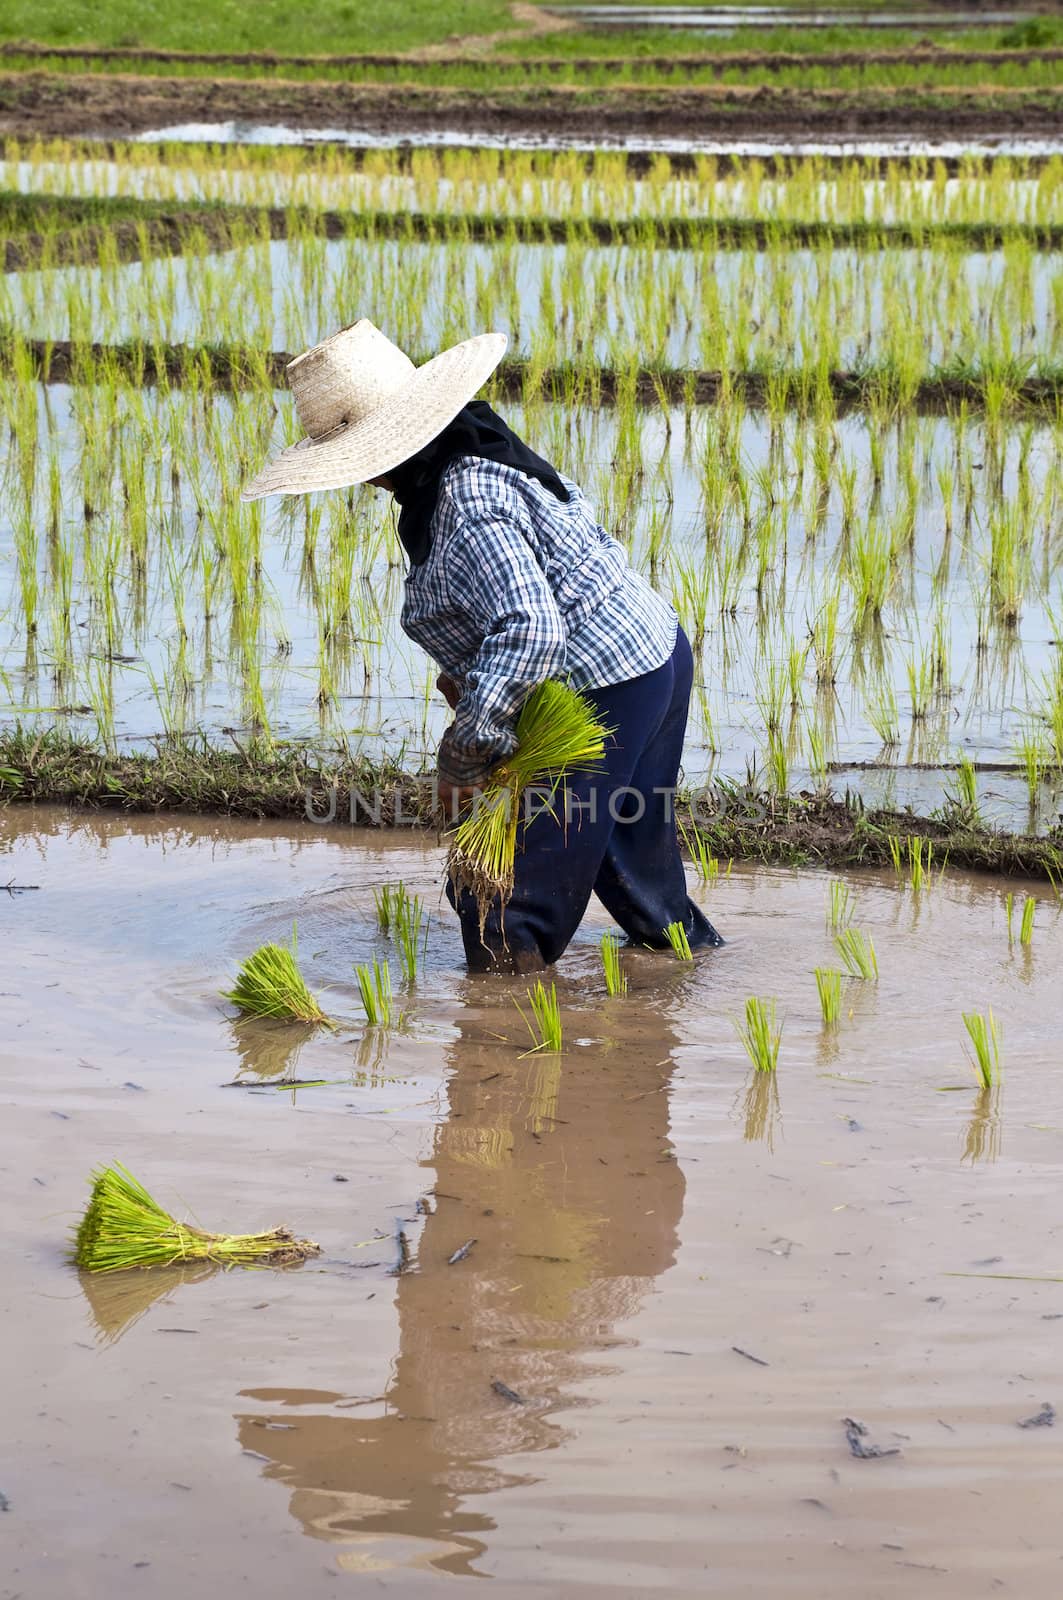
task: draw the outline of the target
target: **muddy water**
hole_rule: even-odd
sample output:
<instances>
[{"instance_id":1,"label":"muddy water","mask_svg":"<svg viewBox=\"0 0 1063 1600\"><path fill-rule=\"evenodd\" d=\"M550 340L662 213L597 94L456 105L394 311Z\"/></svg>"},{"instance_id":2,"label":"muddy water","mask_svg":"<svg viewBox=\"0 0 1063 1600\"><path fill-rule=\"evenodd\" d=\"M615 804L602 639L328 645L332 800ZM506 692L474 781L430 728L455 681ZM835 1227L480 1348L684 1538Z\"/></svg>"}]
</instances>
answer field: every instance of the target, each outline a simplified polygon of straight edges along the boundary
<instances>
[{"instance_id":1,"label":"muddy water","mask_svg":"<svg viewBox=\"0 0 1063 1600\"><path fill-rule=\"evenodd\" d=\"M1019 1428L1047 1400L1058 1405L1063 1285L1024 1277L1059 1273L1063 1022L1057 996L1063 936L1053 905L1039 904L1031 948L1009 950L1000 882L950 874L920 901L885 877L854 877L858 924L875 937L882 974L878 986L849 985L836 1039L823 1036L811 968L831 960L822 875L736 870L703 895L730 944L688 969L647 953L626 956L632 993L610 1002L598 977L596 912L558 971L567 1042L561 1062L528 1057L510 986L464 979L434 847L313 829L98 819L16 810L0 818L3 882L39 886L1 900L8 933L0 1017L7 1263L3 1279L0 1595L182 1596L242 1581L261 1595L421 1594L490 1577L497 1595L645 1596L1056 1595L1059 1559L1052 1524L1063 1482L1058 1428ZM322 1242L322 1258L297 1271L79 1280L62 1255L92 1164L114 1156L209 1227L259 1227L284 1219ZM376 1040L359 1025L350 964L378 953L370 891L402 875L433 908L426 970L399 1030ZM234 1024L216 993L241 955L297 920L304 970L342 1024L327 1036ZM754 1090L731 1020L751 993L777 997L785 1023L776 1094ZM1004 1027L1006 1078L996 1115L979 1103L963 1054L960 1010L992 1004ZM840 1420L848 1415L894 1456L855 1460Z\"/></svg>"}]
</instances>

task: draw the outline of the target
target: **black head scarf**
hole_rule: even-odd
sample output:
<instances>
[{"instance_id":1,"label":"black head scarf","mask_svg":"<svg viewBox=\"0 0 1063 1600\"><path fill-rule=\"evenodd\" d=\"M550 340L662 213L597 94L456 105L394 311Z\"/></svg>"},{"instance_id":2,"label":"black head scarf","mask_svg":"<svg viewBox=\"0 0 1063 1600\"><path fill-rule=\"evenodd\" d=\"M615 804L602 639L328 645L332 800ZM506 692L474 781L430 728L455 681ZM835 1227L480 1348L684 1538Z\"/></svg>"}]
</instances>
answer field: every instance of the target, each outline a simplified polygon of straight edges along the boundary
<instances>
[{"instance_id":1,"label":"black head scarf","mask_svg":"<svg viewBox=\"0 0 1063 1600\"><path fill-rule=\"evenodd\" d=\"M482 458L509 466L540 482L565 504L570 496L554 468L515 435L485 401L471 401L451 424L424 448L387 474L400 507L398 535L413 566L426 560L431 544L431 524L444 472L454 459L463 456Z\"/></svg>"}]
</instances>

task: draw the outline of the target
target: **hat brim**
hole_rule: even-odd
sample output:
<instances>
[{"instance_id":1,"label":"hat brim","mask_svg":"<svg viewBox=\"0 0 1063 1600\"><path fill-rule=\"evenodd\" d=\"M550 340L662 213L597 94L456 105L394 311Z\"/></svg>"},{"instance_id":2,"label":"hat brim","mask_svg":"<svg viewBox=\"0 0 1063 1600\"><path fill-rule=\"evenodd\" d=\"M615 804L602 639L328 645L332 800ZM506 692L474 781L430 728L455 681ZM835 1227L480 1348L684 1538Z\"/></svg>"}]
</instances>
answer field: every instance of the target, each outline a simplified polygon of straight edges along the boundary
<instances>
[{"instance_id":1,"label":"hat brim","mask_svg":"<svg viewBox=\"0 0 1063 1600\"><path fill-rule=\"evenodd\" d=\"M386 474L435 439L475 395L499 364L509 343L506 334L495 332L476 336L451 347L417 368L407 384L385 399L371 415L317 441L309 437L281 451L241 492L242 501L251 501L279 494L299 494L353 486Z\"/></svg>"}]
</instances>

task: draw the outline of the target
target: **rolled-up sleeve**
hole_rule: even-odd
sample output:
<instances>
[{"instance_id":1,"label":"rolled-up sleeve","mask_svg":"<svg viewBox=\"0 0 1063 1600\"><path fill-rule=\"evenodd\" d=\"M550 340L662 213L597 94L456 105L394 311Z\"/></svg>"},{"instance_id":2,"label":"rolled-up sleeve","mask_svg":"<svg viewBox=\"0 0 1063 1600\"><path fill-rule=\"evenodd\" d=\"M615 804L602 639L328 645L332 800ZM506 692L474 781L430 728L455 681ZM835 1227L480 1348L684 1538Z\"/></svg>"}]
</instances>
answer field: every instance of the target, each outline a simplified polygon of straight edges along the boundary
<instances>
[{"instance_id":1,"label":"rolled-up sleeve","mask_svg":"<svg viewBox=\"0 0 1063 1600\"><path fill-rule=\"evenodd\" d=\"M564 672L567 633L545 574L521 528L522 506L515 495L511 507L504 493L475 505L450 548L446 583L454 600L473 620L482 636L482 644L462 675L462 693L453 722L441 741L438 761L439 777L456 785L476 785L517 747L515 724L526 697L535 686Z\"/></svg>"}]
</instances>

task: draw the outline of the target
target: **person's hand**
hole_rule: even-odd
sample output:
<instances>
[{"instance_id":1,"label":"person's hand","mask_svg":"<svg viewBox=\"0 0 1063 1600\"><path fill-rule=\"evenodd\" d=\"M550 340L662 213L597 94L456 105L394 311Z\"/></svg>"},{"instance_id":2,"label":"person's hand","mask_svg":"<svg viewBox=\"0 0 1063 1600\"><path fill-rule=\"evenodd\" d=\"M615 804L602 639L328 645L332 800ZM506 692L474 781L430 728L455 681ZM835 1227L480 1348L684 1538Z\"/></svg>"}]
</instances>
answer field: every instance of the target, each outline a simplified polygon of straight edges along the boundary
<instances>
[{"instance_id":1,"label":"person's hand","mask_svg":"<svg viewBox=\"0 0 1063 1600\"><path fill-rule=\"evenodd\" d=\"M462 807L471 803L477 791L477 785L453 785L441 777L437 781L439 802L448 817L455 818Z\"/></svg>"},{"instance_id":2,"label":"person's hand","mask_svg":"<svg viewBox=\"0 0 1063 1600\"><path fill-rule=\"evenodd\" d=\"M448 674L444 672L437 677L436 687L443 696L451 709L456 709L461 698L460 685Z\"/></svg>"}]
</instances>

